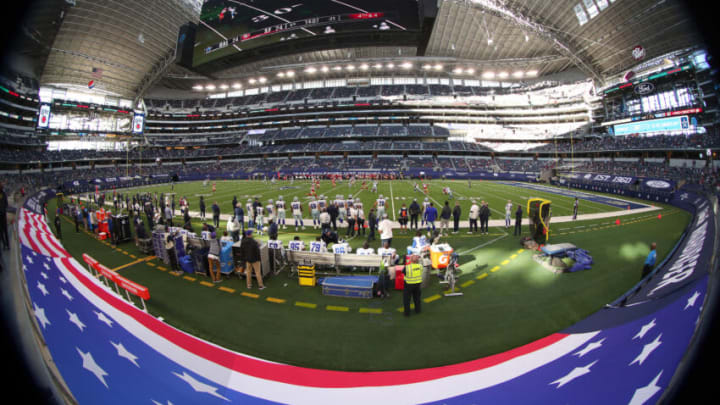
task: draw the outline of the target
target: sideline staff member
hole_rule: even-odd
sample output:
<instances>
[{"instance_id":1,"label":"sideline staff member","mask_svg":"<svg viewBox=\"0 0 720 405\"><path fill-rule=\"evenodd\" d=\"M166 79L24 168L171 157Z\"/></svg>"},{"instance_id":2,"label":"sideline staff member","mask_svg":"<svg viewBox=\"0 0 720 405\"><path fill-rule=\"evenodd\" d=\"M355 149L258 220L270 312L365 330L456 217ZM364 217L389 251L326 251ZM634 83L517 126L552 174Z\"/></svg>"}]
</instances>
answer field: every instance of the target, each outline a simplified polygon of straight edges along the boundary
<instances>
[{"instance_id":1,"label":"sideline staff member","mask_svg":"<svg viewBox=\"0 0 720 405\"><path fill-rule=\"evenodd\" d=\"M415 313L418 314L421 312L421 287L423 267L419 262L419 256L413 255L411 258L411 263L407 265L404 271L404 287L403 294L404 316L410 316L410 298L412 295L415 307Z\"/></svg>"}]
</instances>

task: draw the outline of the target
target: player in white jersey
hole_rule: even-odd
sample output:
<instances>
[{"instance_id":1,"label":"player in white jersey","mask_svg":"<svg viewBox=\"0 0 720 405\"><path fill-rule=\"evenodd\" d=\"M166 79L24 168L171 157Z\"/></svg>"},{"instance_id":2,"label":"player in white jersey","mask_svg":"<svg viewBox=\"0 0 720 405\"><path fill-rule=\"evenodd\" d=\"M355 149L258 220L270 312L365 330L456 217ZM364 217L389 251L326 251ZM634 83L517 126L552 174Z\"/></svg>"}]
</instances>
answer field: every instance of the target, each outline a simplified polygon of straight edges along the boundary
<instances>
[{"instance_id":1,"label":"player in white jersey","mask_svg":"<svg viewBox=\"0 0 720 405\"><path fill-rule=\"evenodd\" d=\"M383 196L381 193L376 201L377 213L377 218L382 218L385 213L386 207L386 201Z\"/></svg>"},{"instance_id":2,"label":"player in white jersey","mask_svg":"<svg viewBox=\"0 0 720 405\"><path fill-rule=\"evenodd\" d=\"M427 209L430 205L430 202L428 198L426 197L423 202L422 205L422 215L421 226L424 226L426 222L424 218L425 218L425 213Z\"/></svg>"},{"instance_id":3,"label":"player in white jersey","mask_svg":"<svg viewBox=\"0 0 720 405\"><path fill-rule=\"evenodd\" d=\"M320 253L325 253L327 252L327 248L325 242L320 239L320 237L319 237L314 241L310 242L309 252L313 252Z\"/></svg>"},{"instance_id":4,"label":"player in white jersey","mask_svg":"<svg viewBox=\"0 0 720 405\"><path fill-rule=\"evenodd\" d=\"M252 229L254 224L254 212L253 208L252 199L248 199L246 205L246 210L248 221L248 229Z\"/></svg>"},{"instance_id":5,"label":"player in white jersey","mask_svg":"<svg viewBox=\"0 0 720 405\"><path fill-rule=\"evenodd\" d=\"M276 200L277 218L277 222L278 226L282 226L282 229L286 229L285 222L286 216L285 205L285 201L283 200L283 196L279 196L277 202Z\"/></svg>"},{"instance_id":6,"label":"player in white jersey","mask_svg":"<svg viewBox=\"0 0 720 405\"><path fill-rule=\"evenodd\" d=\"M318 229L316 228L320 225L319 216L320 212L317 200L313 197L313 198L309 203L309 207L311 214L314 229Z\"/></svg>"},{"instance_id":7,"label":"player in white jersey","mask_svg":"<svg viewBox=\"0 0 720 405\"><path fill-rule=\"evenodd\" d=\"M341 195L337 195L335 201L334 201L338 208L338 218L337 218L341 224L342 224L346 217L347 213L344 197Z\"/></svg>"},{"instance_id":8,"label":"player in white jersey","mask_svg":"<svg viewBox=\"0 0 720 405\"><path fill-rule=\"evenodd\" d=\"M261 236L264 224L264 217L263 219L264 210L263 206L261 204L257 206L255 210L256 216L255 220L256 228Z\"/></svg>"},{"instance_id":9,"label":"player in white jersey","mask_svg":"<svg viewBox=\"0 0 720 405\"><path fill-rule=\"evenodd\" d=\"M265 208L266 216L268 221L271 220L275 221L276 219L276 208L273 200L271 198Z\"/></svg>"},{"instance_id":10,"label":"player in white jersey","mask_svg":"<svg viewBox=\"0 0 720 405\"><path fill-rule=\"evenodd\" d=\"M338 254L345 254L350 253L352 252L352 248L350 247L348 243L343 240L341 240L337 243L333 244L333 253Z\"/></svg>"},{"instance_id":11,"label":"player in white jersey","mask_svg":"<svg viewBox=\"0 0 720 405\"><path fill-rule=\"evenodd\" d=\"M305 249L305 245L303 241L301 240L300 240L299 236L295 236L294 239L288 242L288 250L293 251L302 251Z\"/></svg>"},{"instance_id":12,"label":"player in white jersey","mask_svg":"<svg viewBox=\"0 0 720 405\"><path fill-rule=\"evenodd\" d=\"M414 185L414 191L418 192L422 192L421 191L417 182L415 182Z\"/></svg>"},{"instance_id":13,"label":"player in white jersey","mask_svg":"<svg viewBox=\"0 0 720 405\"><path fill-rule=\"evenodd\" d=\"M377 193L377 185L378 185L377 181L373 181L371 192L376 193Z\"/></svg>"},{"instance_id":14,"label":"player in white jersey","mask_svg":"<svg viewBox=\"0 0 720 405\"><path fill-rule=\"evenodd\" d=\"M354 202L353 201L353 205L356 209L360 210L363 210L363 204L359 198L356 198Z\"/></svg>"},{"instance_id":15,"label":"player in white jersey","mask_svg":"<svg viewBox=\"0 0 720 405\"><path fill-rule=\"evenodd\" d=\"M318 207L322 212L322 210L327 208L327 202L324 195L320 195L320 197L317 201L318 205Z\"/></svg>"},{"instance_id":16,"label":"player in white jersey","mask_svg":"<svg viewBox=\"0 0 720 405\"><path fill-rule=\"evenodd\" d=\"M345 200L345 206L347 211L349 212L349 208L354 205L354 202L351 196L349 195L348 194L348 199Z\"/></svg>"},{"instance_id":17,"label":"player in white jersey","mask_svg":"<svg viewBox=\"0 0 720 405\"><path fill-rule=\"evenodd\" d=\"M292 213L295 223L295 228L296 232L298 229L298 225L302 226L302 229L305 229L303 222L302 215L302 208L301 204L298 199L298 197L294 197L293 201L291 204Z\"/></svg>"}]
</instances>

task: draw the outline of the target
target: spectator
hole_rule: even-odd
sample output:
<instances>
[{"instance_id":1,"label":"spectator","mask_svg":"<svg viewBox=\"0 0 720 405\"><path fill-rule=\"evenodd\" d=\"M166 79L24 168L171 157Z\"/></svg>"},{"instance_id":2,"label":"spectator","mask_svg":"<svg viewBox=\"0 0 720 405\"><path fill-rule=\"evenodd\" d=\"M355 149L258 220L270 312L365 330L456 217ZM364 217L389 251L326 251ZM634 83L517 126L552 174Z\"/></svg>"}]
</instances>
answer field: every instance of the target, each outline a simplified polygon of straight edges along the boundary
<instances>
[{"instance_id":1,"label":"spectator","mask_svg":"<svg viewBox=\"0 0 720 405\"><path fill-rule=\"evenodd\" d=\"M268 236L270 240L277 240L278 238L278 226L275 220L271 218L268 221Z\"/></svg>"},{"instance_id":2,"label":"spectator","mask_svg":"<svg viewBox=\"0 0 720 405\"><path fill-rule=\"evenodd\" d=\"M417 230L418 228L418 217L421 211L421 209L418 203L416 198L414 198L412 203L411 203L409 207L410 221L410 228L413 229Z\"/></svg>"},{"instance_id":3,"label":"spectator","mask_svg":"<svg viewBox=\"0 0 720 405\"><path fill-rule=\"evenodd\" d=\"M477 223L479 215L480 208L475 200L473 200L470 208L469 219L469 228L468 233L470 233L477 232L478 228L477 227Z\"/></svg>"},{"instance_id":4,"label":"spectator","mask_svg":"<svg viewBox=\"0 0 720 405\"><path fill-rule=\"evenodd\" d=\"M337 231L337 226L336 221L338 217L339 213L338 207L337 206L334 202L330 202L330 203L327 208L327 212L330 218L330 222L334 231Z\"/></svg>"},{"instance_id":5,"label":"spectator","mask_svg":"<svg viewBox=\"0 0 720 405\"><path fill-rule=\"evenodd\" d=\"M367 241L374 241L375 239L375 231L377 220L375 213L375 209L371 208L369 212L368 219L369 232Z\"/></svg>"},{"instance_id":6,"label":"spectator","mask_svg":"<svg viewBox=\"0 0 720 405\"><path fill-rule=\"evenodd\" d=\"M430 228L432 225L432 230L435 231L435 225L434 223L437 218L438 212L437 214L437 210L433 205L432 201L426 209L424 215L424 221L426 222L427 226L427 231L430 232Z\"/></svg>"},{"instance_id":7,"label":"spectator","mask_svg":"<svg viewBox=\"0 0 720 405\"><path fill-rule=\"evenodd\" d=\"M165 242L165 246L166 252L169 258L170 264L170 269L173 274L178 275L183 274L178 265L175 247L174 234L167 233ZM168 232L168 227L165 227L166 232Z\"/></svg>"},{"instance_id":8,"label":"spectator","mask_svg":"<svg viewBox=\"0 0 720 405\"><path fill-rule=\"evenodd\" d=\"M242 260L246 262L246 281L248 290L252 288L252 273L254 271L260 291L265 289L261 273L260 262L260 251L258 243L253 237L253 233L251 229L248 229L245 233L245 237L241 240L240 253Z\"/></svg>"},{"instance_id":9,"label":"spectator","mask_svg":"<svg viewBox=\"0 0 720 405\"><path fill-rule=\"evenodd\" d=\"M490 212L487 202L483 201L482 200L480 211L481 234L488 234L488 227Z\"/></svg>"},{"instance_id":10,"label":"spectator","mask_svg":"<svg viewBox=\"0 0 720 405\"><path fill-rule=\"evenodd\" d=\"M227 231L230 235L233 242L238 242L240 238L240 225L238 220L236 216L233 216L227 223Z\"/></svg>"},{"instance_id":11,"label":"spectator","mask_svg":"<svg viewBox=\"0 0 720 405\"><path fill-rule=\"evenodd\" d=\"M449 206L449 202L447 201L446 200L440 215L441 221L441 227L440 229L443 234L443 235L447 236L449 227L449 220L451 216L452 212Z\"/></svg>"},{"instance_id":12,"label":"spectator","mask_svg":"<svg viewBox=\"0 0 720 405\"><path fill-rule=\"evenodd\" d=\"M208 263L208 267L211 279L213 283L217 283L221 282L220 263L220 258L222 246L221 241L217 239L215 231L211 235L209 242Z\"/></svg>"},{"instance_id":13,"label":"spectator","mask_svg":"<svg viewBox=\"0 0 720 405\"><path fill-rule=\"evenodd\" d=\"M641 278L645 278L653 269L655 265L656 259L656 244L654 241L651 245L651 249L646 259L643 267L642 274Z\"/></svg>"},{"instance_id":14,"label":"spectator","mask_svg":"<svg viewBox=\"0 0 720 405\"><path fill-rule=\"evenodd\" d=\"M459 203L459 201L456 201L456 203L452 213L453 217L454 226L453 229L453 234L457 234L459 230L459 222L461 214L461 209Z\"/></svg>"},{"instance_id":15,"label":"spectator","mask_svg":"<svg viewBox=\"0 0 720 405\"><path fill-rule=\"evenodd\" d=\"M216 201L215 201L212 206L213 218L213 223L216 228L220 227L219 226L220 220L220 208Z\"/></svg>"},{"instance_id":16,"label":"spectator","mask_svg":"<svg viewBox=\"0 0 720 405\"><path fill-rule=\"evenodd\" d=\"M383 218L378 227L380 233L381 243L383 245L387 244L391 247L393 235L392 228L392 222L388 218L387 214L383 214Z\"/></svg>"}]
</instances>

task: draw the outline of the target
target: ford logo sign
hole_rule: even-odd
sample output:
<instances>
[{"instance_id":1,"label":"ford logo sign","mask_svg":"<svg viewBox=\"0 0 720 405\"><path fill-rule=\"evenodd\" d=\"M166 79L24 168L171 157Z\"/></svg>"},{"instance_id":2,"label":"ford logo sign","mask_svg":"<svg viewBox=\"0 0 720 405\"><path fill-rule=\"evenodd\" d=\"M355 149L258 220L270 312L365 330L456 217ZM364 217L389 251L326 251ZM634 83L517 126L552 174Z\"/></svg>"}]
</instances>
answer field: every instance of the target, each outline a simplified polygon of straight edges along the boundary
<instances>
[{"instance_id":1,"label":"ford logo sign","mask_svg":"<svg viewBox=\"0 0 720 405\"><path fill-rule=\"evenodd\" d=\"M655 87L652 83L646 82L644 83L639 84L634 88L634 92L639 95L644 95L652 93L655 89Z\"/></svg>"},{"instance_id":2,"label":"ford logo sign","mask_svg":"<svg viewBox=\"0 0 720 405\"><path fill-rule=\"evenodd\" d=\"M671 187L671 183L661 180L650 180L645 182L646 186L653 188L660 189L666 189Z\"/></svg>"}]
</instances>

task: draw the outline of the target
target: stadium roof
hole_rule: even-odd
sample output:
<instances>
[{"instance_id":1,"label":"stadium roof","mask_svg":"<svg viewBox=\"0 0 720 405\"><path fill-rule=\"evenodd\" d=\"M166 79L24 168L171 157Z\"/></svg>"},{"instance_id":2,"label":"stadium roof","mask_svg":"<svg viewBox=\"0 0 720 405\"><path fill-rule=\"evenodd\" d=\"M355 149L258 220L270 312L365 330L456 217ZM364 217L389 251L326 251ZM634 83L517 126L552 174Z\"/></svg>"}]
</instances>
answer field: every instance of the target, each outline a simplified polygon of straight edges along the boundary
<instances>
[{"instance_id":1,"label":"stadium roof","mask_svg":"<svg viewBox=\"0 0 720 405\"><path fill-rule=\"evenodd\" d=\"M622 72L638 63L632 56L632 49L638 45L644 47L646 60L679 49L705 46L682 2L673 0L441 0L435 22L426 44L400 47L384 44L368 48L343 48L279 56L236 66L214 74L215 79L239 79L266 72L273 79L272 73L281 69L319 64L369 63L388 60L411 61L418 74L446 76L456 67L471 68L477 79L485 71L537 71L540 76L560 72L577 67L589 77L599 81ZM199 20L199 2L191 0L144 1L136 0L78 0L74 6L67 7L56 35L52 38L40 82L87 89L90 79L97 82L96 91L127 97L136 97L152 87L189 90L200 81L209 78L171 63L179 28L185 22ZM27 31L42 31L47 18L30 18ZM439 71L423 71L422 66L427 63L443 64ZM329 71L324 77L347 76L348 71Z\"/></svg>"}]
</instances>

